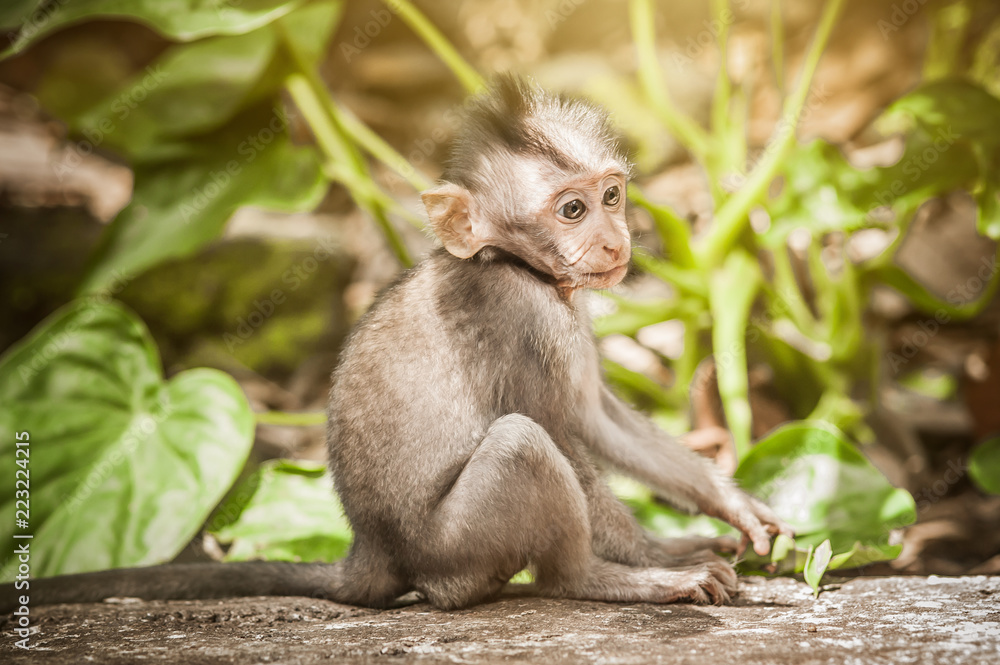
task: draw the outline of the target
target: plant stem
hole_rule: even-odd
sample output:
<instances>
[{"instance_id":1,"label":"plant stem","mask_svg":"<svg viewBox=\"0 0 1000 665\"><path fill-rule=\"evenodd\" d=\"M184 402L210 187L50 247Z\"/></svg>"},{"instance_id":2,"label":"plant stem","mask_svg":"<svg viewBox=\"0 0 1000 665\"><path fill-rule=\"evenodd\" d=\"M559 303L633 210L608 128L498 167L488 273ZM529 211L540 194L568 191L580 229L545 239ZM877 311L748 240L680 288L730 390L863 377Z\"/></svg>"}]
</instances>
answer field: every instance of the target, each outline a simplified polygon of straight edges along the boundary
<instances>
[{"instance_id":1,"label":"plant stem","mask_svg":"<svg viewBox=\"0 0 1000 665\"><path fill-rule=\"evenodd\" d=\"M711 5L713 17L719 27L716 37L719 54L719 65L711 112L711 125L713 133L718 136L728 136L731 84L728 73L728 39L730 22L726 17L732 15L728 0L712 0Z\"/></svg>"},{"instance_id":2,"label":"plant stem","mask_svg":"<svg viewBox=\"0 0 1000 665\"><path fill-rule=\"evenodd\" d=\"M397 13L408 26L424 41L453 72L469 93L475 93L481 90L485 85L483 79L473 67L469 65L436 27L408 0L384 0L391 10Z\"/></svg>"},{"instance_id":3,"label":"plant stem","mask_svg":"<svg viewBox=\"0 0 1000 665\"><path fill-rule=\"evenodd\" d=\"M363 148L375 158L387 166L403 178L418 192L431 188L434 184L408 162L409 161L387 143L376 133L359 119L348 109L331 104L331 109L346 132Z\"/></svg>"},{"instance_id":4,"label":"plant stem","mask_svg":"<svg viewBox=\"0 0 1000 665\"><path fill-rule=\"evenodd\" d=\"M298 412L267 411L254 413L257 425L291 426L296 427L307 427L325 425L327 421L327 415L324 411Z\"/></svg>"},{"instance_id":5,"label":"plant stem","mask_svg":"<svg viewBox=\"0 0 1000 665\"><path fill-rule=\"evenodd\" d=\"M762 197L777 174L783 160L796 140L796 130L804 108L814 73L843 4L843 0L827 0L820 22L805 60L796 89L786 101L782 118L778 123L761 159L740 190L727 200L717 212L712 228L704 239L698 253L704 265L717 265L745 228L750 208Z\"/></svg>"},{"instance_id":6,"label":"plant stem","mask_svg":"<svg viewBox=\"0 0 1000 665\"><path fill-rule=\"evenodd\" d=\"M638 59L638 76L642 87L654 108L668 128L686 149L700 162L704 164L710 151L710 140L706 131L690 118L675 108L670 98L656 52L655 41L655 24L653 8L651 0L630 0L630 21Z\"/></svg>"},{"instance_id":7,"label":"plant stem","mask_svg":"<svg viewBox=\"0 0 1000 665\"><path fill-rule=\"evenodd\" d=\"M287 89L309 125L325 158L324 171L331 179L336 179L347 187L358 204L371 214L381 228L392 251L403 266L410 267L412 263L409 253L398 232L385 215L385 206L364 187L357 187L354 179L371 180L366 166L355 149L345 138L324 106L322 98L306 74L297 73L290 76L286 82ZM343 176L350 171L350 177Z\"/></svg>"}]
</instances>

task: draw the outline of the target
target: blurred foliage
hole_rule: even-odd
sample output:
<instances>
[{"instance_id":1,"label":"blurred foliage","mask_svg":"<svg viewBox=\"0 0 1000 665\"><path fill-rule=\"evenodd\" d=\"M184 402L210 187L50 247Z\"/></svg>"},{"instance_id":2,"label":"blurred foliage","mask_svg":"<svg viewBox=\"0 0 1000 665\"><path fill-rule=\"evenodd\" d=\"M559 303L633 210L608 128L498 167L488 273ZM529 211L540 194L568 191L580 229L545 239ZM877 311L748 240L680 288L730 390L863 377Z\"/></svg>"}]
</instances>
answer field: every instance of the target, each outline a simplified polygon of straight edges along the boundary
<instances>
[{"instance_id":1,"label":"blurred foliage","mask_svg":"<svg viewBox=\"0 0 1000 665\"><path fill-rule=\"evenodd\" d=\"M994 437L981 443L972 453L969 464L969 474L979 487L988 492L995 494L1000 494L1000 437Z\"/></svg>"},{"instance_id":2,"label":"blurred foliage","mask_svg":"<svg viewBox=\"0 0 1000 665\"><path fill-rule=\"evenodd\" d=\"M979 233L999 239L1000 107L994 67L1000 47L997 25L986 31L970 63L957 56L971 14L960 1L938 12L923 85L890 105L874 128L903 137L903 155L893 165L858 170L832 144L796 142L796 126L811 104L811 81L844 1L827 0L793 86L783 80L784 42L780 1L773 4L771 52L783 108L770 140L761 148L747 142L749 88L734 85L725 65L719 68L707 128L679 110L660 68L652 0L630 0L627 7L639 63L635 82L603 77L599 89L628 105L626 132L634 137L674 135L704 172L715 207L708 232L694 238L689 222L632 186L631 200L649 213L667 257L637 251L636 265L674 288L675 298L648 302L613 296L616 311L596 322L597 333L634 335L647 326L675 320L684 326L684 353L671 363L673 386L666 389L646 376L606 362L607 375L631 400L651 406L658 422L682 423L690 407L688 389L700 364L713 357L721 400L739 463L735 477L797 528L796 542L780 538L768 560L751 557L745 567L802 572L815 590L826 570L896 557L890 534L915 519L913 497L892 487L853 446L874 437L863 421L879 391L882 341L865 323L866 303L877 284L895 288L922 311L962 320L976 315L995 293L1000 277L995 271L977 301L931 293L893 261L921 205L956 190L975 197ZM234 211L248 204L287 212L314 209L331 183L341 184L380 229L403 266L411 260L395 224L418 221L373 180L369 160L378 160L419 191L427 179L332 96L316 70L344 8L341 0L256 0L209 8L198 2L165 4L138 0L88 0L70 3L19 0L0 10L0 25L22 25L8 56L71 22L114 17L140 21L175 43L143 72L96 86L76 69L53 70L41 96L78 137L120 153L136 172L134 198L110 226L92 259L80 293L106 293L110 285L173 259L191 255L218 236ZM14 421L38 438L34 518L43 574L167 560L182 547L237 475L249 444L249 408L230 380L215 373L184 373L164 385L155 351L142 324L116 305L79 301L41 326L0 361L0 394L9 395L1 445L12 446ZM266 463L230 493L209 526L232 558L333 559L343 554L350 536L320 467L282 460ZM748 369L751 357L771 366L776 388L797 420L752 445ZM708 518L683 516L661 505L649 491L617 479L614 486L647 527L664 536L696 531L717 535L730 528ZM469 93L482 87L482 78L408 1L392 0L391 9L443 60ZM121 448L130 422L166 399L161 423L109 469L70 521L66 502L107 455ZM55 350L31 382L17 374L33 354L46 353L58 331L89 311L101 325L79 327L88 344ZM997 447L992 440L977 450L972 473L986 489L995 489ZM889 240L879 253L856 260L846 252L855 233L880 230ZM713 1L716 45L725 64L730 27L728 2ZM315 137L315 145L292 145L286 95ZM135 485L130 474L137 464L156 464L148 488ZM639 144L642 163L652 163L656 147ZM175 493L186 509L168 514ZM751 227L752 212L767 220Z\"/></svg>"}]
</instances>

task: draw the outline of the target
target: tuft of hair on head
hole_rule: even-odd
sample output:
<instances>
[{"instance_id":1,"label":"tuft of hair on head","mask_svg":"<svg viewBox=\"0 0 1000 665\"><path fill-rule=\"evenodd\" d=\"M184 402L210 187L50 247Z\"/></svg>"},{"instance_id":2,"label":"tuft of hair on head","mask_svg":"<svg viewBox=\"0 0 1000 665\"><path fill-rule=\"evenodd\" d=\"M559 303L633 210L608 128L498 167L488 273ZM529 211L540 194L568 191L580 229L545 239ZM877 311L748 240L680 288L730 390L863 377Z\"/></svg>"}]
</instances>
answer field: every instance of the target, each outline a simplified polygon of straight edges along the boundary
<instances>
[{"instance_id":1,"label":"tuft of hair on head","mask_svg":"<svg viewBox=\"0 0 1000 665\"><path fill-rule=\"evenodd\" d=\"M568 173L590 173L614 168L627 176L631 175L632 167L620 136L613 127L605 110L586 100L549 93L530 80L513 74L502 74L495 77L485 92L471 99L467 105L463 124L454 142L442 179L475 192L490 184L484 163L503 161L505 157L534 157L545 161Z\"/></svg>"}]
</instances>

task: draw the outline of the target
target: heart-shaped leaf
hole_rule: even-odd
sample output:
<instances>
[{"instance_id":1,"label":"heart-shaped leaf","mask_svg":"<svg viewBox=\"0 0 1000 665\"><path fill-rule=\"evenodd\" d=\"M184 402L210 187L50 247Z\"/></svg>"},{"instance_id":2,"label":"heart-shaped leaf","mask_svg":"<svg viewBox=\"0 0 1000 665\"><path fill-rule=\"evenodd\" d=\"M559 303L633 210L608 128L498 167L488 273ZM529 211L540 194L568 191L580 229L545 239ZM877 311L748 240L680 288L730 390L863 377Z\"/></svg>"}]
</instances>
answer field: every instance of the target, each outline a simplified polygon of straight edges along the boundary
<instances>
[{"instance_id":1,"label":"heart-shaped leaf","mask_svg":"<svg viewBox=\"0 0 1000 665\"><path fill-rule=\"evenodd\" d=\"M893 487L838 429L823 421L801 421L781 427L756 444L740 464L735 474L742 487L767 503L796 530L796 545L801 548L815 547L829 539L833 553L855 552L859 555L837 560L841 566L858 565L862 557L866 561L896 558L901 546L889 543L892 531L916 521L915 501L908 492Z\"/></svg>"},{"instance_id":2,"label":"heart-shaped leaf","mask_svg":"<svg viewBox=\"0 0 1000 665\"><path fill-rule=\"evenodd\" d=\"M246 460L253 437L253 416L239 386L225 373L207 369L188 370L164 382L156 347L143 323L117 303L79 299L51 316L0 359L0 474L11 480L0 493L0 539L10 543L15 525L15 468L15 432L27 432L30 493L31 572L34 577L158 563L172 559L187 543L229 487ZM7 553L0 579L11 580L16 569L16 561Z\"/></svg>"}]
</instances>

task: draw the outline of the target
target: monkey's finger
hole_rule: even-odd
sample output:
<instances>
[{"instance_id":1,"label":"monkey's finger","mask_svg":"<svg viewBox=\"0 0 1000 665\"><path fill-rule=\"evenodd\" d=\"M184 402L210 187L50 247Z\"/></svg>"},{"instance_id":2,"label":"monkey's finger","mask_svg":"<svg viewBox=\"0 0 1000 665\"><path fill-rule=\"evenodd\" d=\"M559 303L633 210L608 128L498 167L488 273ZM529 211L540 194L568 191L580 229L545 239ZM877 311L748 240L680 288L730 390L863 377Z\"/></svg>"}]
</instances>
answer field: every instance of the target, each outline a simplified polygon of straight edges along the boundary
<instances>
[{"instance_id":1,"label":"monkey's finger","mask_svg":"<svg viewBox=\"0 0 1000 665\"><path fill-rule=\"evenodd\" d=\"M754 550L758 555L763 556L767 555L770 551L770 545L771 537L763 525L759 524L748 527L744 532L746 538L752 541Z\"/></svg>"}]
</instances>

